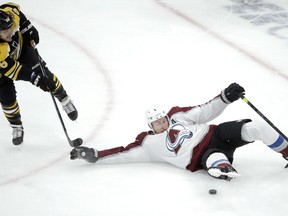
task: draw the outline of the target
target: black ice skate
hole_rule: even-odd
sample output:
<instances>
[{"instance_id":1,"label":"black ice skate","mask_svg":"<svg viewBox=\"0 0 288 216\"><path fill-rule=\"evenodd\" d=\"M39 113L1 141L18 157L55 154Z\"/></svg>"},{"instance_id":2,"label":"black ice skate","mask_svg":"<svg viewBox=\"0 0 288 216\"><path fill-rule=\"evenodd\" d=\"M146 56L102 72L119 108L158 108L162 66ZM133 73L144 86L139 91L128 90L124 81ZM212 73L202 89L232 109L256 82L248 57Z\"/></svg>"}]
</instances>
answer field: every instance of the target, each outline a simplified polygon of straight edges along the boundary
<instances>
[{"instance_id":1,"label":"black ice skate","mask_svg":"<svg viewBox=\"0 0 288 216\"><path fill-rule=\"evenodd\" d=\"M61 100L61 104L64 110L67 114L69 118L73 121L77 119L78 115L78 112L75 107L72 101L69 97L70 96L66 96L65 98Z\"/></svg>"},{"instance_id":2,"label":"black ice skate","mask_svg":"<svg viewBox=\"0 0 288 216\"><path fill-rule=\"evenodd\" d=\"M229 181L234 178L240 176L236 170L231 166L218 166L214 167L210 167L208 170L208 174L213 177L216 178L225 180Z\"/></svg>"},{"instance_id":3,"label":"black ice skate","mask_svg":"<svg viewBox=\"0 0 288 216\"><path fill-rule=\"evenodd\" d=\"M22 125L11 125L12 129L13 129L12 133L13 139L12 137L12 141L14 145L18 145L22 144L24 136L24 130Z\"/></svg>"}]
</instances>

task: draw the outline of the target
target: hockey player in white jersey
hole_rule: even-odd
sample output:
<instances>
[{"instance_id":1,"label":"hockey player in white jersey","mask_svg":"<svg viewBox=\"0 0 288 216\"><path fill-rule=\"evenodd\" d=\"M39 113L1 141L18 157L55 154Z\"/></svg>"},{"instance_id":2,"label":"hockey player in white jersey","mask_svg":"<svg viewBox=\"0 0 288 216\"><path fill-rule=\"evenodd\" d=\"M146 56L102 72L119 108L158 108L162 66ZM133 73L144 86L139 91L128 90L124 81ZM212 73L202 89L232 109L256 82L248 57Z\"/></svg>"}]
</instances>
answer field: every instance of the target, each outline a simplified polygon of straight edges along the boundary
<instances>
[{"instance_id":1,"label":"hockey player in white jersey","mask_svg":"<svg viewBox=\"0 0 288 216\"><path fill-rule=\"evenodd\" d=\"M218 125L209 124L209 122L219 116L229 104L239 99L245 92L244 88L236 83L232 83L217 96L208 102L201 105L188 107L172 107L169 112L156 108L152 108L146 111L147 122L151 130L139 134L134 142L124 147L122 146L104 150L98 150L84 146L74 148L70 154L72 160L77 159L83 159L91 163L111 163L115 164L133 162L166 162L174 165L180 168L189 170L193 172L200 169L205 169L211 177L228 180L238 176L237 171L232 167L234 151L239 147L260 139L266 145L276 152L281 153L286 160L288 157L288 142L264 121L245 119L223 123Z\"/></svg>"}]
</instances>

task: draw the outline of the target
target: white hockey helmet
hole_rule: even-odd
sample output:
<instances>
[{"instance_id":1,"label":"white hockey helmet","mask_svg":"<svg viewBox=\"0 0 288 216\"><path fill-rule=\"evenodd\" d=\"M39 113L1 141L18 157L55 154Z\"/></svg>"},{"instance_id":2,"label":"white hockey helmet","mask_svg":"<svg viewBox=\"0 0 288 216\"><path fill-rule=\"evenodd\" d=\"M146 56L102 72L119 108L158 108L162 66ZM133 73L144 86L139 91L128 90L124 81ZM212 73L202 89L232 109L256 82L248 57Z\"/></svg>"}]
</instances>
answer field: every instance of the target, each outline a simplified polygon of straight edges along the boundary
<instances>
[{"instance_id":1,"label":"white hockey helmet","mask_svg":"<svg viewBox=\"0 0 288 216\"><path fill-rule=\"evenodd\" d=\"M147 109L145 113L147 122L150 128L151 127L152 129L152 122L153 122L164 117L167 117L167 115L166 111L160 108L153 107L148 109Z\"/></svg>"}]
</instances>

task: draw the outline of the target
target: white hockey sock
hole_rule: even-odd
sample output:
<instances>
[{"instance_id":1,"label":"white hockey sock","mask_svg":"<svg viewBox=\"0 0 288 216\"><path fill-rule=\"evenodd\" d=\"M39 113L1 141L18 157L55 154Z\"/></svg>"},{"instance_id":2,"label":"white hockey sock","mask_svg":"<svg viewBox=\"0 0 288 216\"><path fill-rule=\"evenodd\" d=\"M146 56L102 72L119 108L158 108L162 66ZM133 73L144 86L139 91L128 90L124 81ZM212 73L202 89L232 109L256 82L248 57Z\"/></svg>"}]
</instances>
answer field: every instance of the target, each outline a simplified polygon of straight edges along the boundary
<instances>
[{"instance_id":1,"label":"white hockey sock","mask_svg":"<svg viewBox=\"0 0 288 216\"><path fill-rule=\"evenodd\" d=\"M208 158L207 157L206 166L209 170L210 167L215 167L221 165L231 165L231 164L228 160L226 156L223 153L217 152L210 154Z\"/></svg>"},{"instance_id":2,"label":"white hockey sock","mask_svg":"<svg viewBox=\"0 0 288 216\"><path fill-rule=\"evenodd\" d=\"M280 152L287 148L288 144L287 141L285 141L283 137L278 134L272 127L265 122L257 120L252 121L244 124L242 128L241 135L241 136L244 141L251 142L256 140L260 140L261 141L268 146L268 147L277 152Z\"/></svg>"}]
</instances>

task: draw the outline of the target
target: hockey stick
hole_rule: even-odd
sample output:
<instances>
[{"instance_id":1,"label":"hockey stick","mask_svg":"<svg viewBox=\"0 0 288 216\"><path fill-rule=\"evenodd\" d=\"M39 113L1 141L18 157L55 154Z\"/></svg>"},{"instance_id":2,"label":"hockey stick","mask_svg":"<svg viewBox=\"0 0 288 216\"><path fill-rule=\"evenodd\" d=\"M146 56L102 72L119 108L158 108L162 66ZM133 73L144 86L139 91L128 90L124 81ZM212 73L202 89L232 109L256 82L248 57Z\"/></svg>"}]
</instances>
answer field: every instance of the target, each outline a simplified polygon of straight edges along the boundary
<instances>
[{"instance_id":1,"label":"hockey stick","mask_svg":"<svg viewBox=\"0 0 288 216\"><path fill-rule=\"evenodd\" d=\"M52 93L53 92L49 90L51 96L57 113L63 129L67 139L71 147L73 147L80 146L83 142L84 141L80 138L74 139L76 140L71 140L68 135L64 122L61 115L55 99ZM36 47L36 43L33 41L31 41L31 44L35 51L38 58L38 62L40 66L41 71L43 76L48 77L48 76L45 69L42 65L41 62L41 58L38 51Z\"/></svg>"},{"instance_id":2,"label":"hockey stick","mask_svg":"<svg viewBox=\"0 0 288 216\"><path fill-rule=\"evenodd\" d=\"M246 103L258 114L275 130L276 131L288 142L288 138L284 135L284 133L279 130L270 120L255 107L244 95L240 94L239 96L240 96L242 100ZM287 165L283 168L288 168L288 163ZM286 159L287 161L286 157L282 156Z\"/></svg>"},{"instance_id":3,"label":"hockey stick","mask_svg":"<svg viewBox=\"0 0 288 216\"><path fill-rule=\"evenodd\" d=\"M255 107L244 95L239 95L244 102L246 103L258 114L274 129L275 130L288 142L288 138L284 135L284 133L279 130L270 120Z\"/></svg>"}]
</instances>

